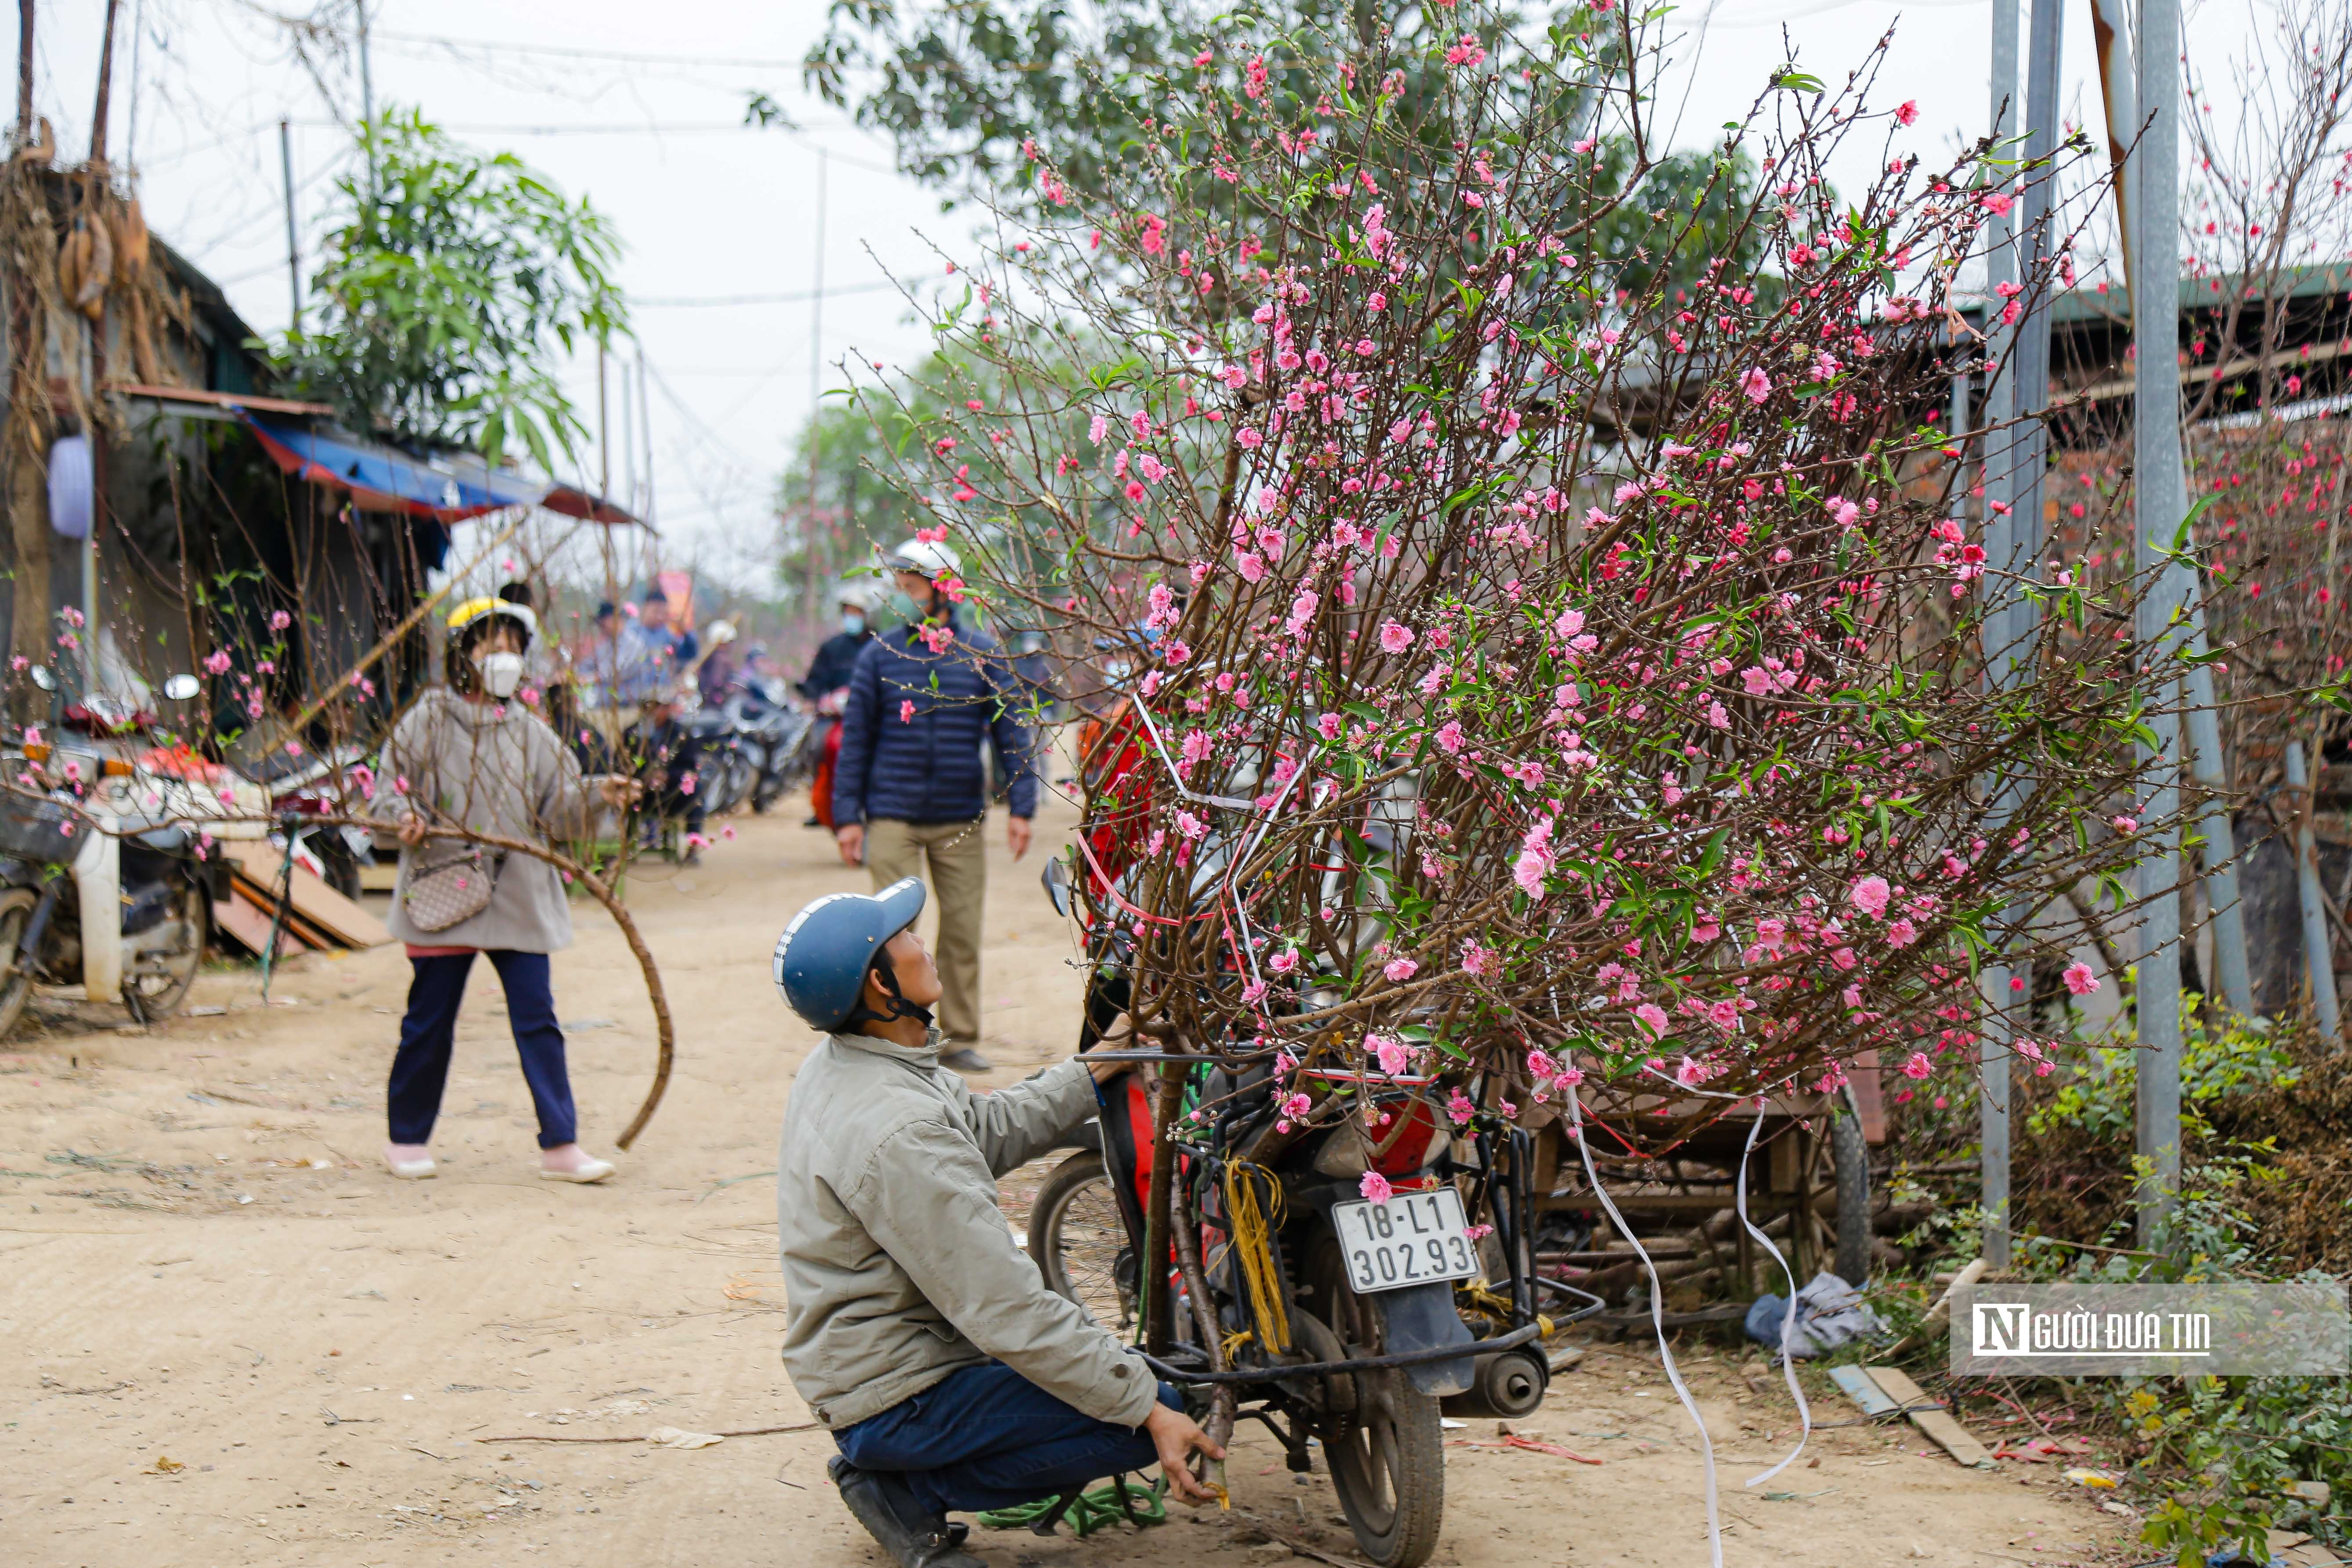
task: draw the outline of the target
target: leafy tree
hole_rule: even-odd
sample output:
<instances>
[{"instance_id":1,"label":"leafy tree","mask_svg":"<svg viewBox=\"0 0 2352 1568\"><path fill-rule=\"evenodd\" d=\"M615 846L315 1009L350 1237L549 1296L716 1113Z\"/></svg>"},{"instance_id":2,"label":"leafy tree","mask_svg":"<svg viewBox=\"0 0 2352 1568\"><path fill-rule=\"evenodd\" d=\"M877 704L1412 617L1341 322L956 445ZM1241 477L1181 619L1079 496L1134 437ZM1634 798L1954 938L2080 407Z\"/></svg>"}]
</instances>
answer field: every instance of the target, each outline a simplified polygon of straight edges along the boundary
<instances>
[{"instance_id":1,"label":"leafy tree","mask_svg":"<svg viewBox=\"0 0 2352 1568\"><path fill-rule=\"evenodd\" d=\"M274 348L289 381L339 408L349 424L421 447L476 447L494 462L518 446L544 468L576 457L589 432L548 366L556 354L626 331L625 304L610 271L622 246L610 223L583 198L574 203L511 153L486 154L456 141L415 112L389 111L373 130L373 172L356 171L337 181L341 218L311 283L315 326L286 334Z\"/></svg>"},{"instance_id":2,"label":"leafy tree","mask_svg":"<svg viewBox=\"0 0 2352 1568\"><path fill-rule=\"evenodd\" d=\"M956 506L952 488L943 495L923 486L933 458L922 433L957 410L1007 406L1011 398L1027 395L1008 387L998 367L960 355L937 354L914 368L836 395L797 433L792 459L777 481L778 510L786 522L776 577L789 595L829 595L836 579L872 565L875 554L936 523L935 505ZM1087 423L1064 408L1030 406L1024 416L1033 426L1061 425L1066 444L1075 450ZM1062 366L1066 375L1062 395L1074 398L1081 356L1066 342L1040 361ZM1108 527L1117 510L1105 503L1097 522Z\"/></svg>"},{"instance_id":3,"label":"leafy tree","mask_svg":"<svg viewBox=\"0 0 2352 1568\"><path fill-rule=\"evenodd\" d=\"M961 0L927 6L893 0L833 0L828 28L804 57L803 82L866 127L892 136L903 171L940 190L946 208L965 201L1039 213L1073 195L1115 202L1144 198L1141 149L1155 133L1171 85L1221 77L1292 98L1307 89L1316 67L1303 46L1235 54L1231 42L1253 30L1229 8L1177 0ZM1727 179L1716 178L1717 153L1666 153L1642 166L1631 137L1601 131L1601 94L1587 93L1581 107L1554 120L1592 136L1586 150L1608 176L1598 186L1625 195L1600 226L1597 262L1622 272L1619 287L1638 296L1660 275L1687 286L1718 256L1750 272L1761 259L1761 236L1737 219L1752 204L1756 170L1743 150L1734 151ZM1267 0L1246 7L1266 32L1287 41L1347 37L1365 47L1382 37L1401 79L1400 115L1422 134L1387 148L1383 184L1426 174L1454 161L1448 96L1460 90L1446 54L1469 25L1459 14L1398 0ZM1631 42L1612 5L1572 4L1488 14L1475 32L1491 47L1504 33L1539 31L1593 61L1622 63ZM1194 200L1204 208L1246 198L1200 161ZM1506 113L1554 89L1531 78L1499 83ZM1697 205L1699 225L1667 246L1652 214L1685 212ZM767 94L752 95L748 118L766 124ZM1062 192L1037 178L1046 160Z\"/></svg>"}]
</instances>

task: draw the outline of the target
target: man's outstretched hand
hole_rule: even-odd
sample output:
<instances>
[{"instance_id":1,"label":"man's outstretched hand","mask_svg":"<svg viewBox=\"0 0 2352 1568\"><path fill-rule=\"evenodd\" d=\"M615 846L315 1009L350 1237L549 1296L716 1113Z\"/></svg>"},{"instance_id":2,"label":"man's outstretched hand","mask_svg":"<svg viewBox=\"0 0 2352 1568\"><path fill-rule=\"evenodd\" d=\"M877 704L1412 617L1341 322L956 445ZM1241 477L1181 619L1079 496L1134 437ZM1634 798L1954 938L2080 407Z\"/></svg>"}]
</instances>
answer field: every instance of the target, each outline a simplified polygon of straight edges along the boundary
<instances>
[{"instance_id":1,"label":"man's outstretched hand","mask_svg":"<svg viewBox=\"0 0 2352 1568\"><path fill-rule=\"evenodd\" d=\"M1204 1486L1190 1468L1192 1456L1196 1452L1216 1461L1225 1458L1224 1450L1211 1441L1206 1433L1181 1411L1155 1403L1144 1426L1154 1443L1162 1471L1178 1500L1194 1505L1215 1500L1215 1494Z\"/></svg>"}]
</instances>

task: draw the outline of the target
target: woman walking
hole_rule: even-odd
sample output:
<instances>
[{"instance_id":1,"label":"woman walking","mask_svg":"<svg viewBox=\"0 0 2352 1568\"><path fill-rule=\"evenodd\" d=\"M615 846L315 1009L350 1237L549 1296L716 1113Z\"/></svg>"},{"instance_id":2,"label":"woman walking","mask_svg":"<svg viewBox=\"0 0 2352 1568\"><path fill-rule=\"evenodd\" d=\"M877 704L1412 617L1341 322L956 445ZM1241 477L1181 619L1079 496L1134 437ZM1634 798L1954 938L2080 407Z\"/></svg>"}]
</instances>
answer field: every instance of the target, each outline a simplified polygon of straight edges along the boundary
<instances>
[{"instance_id":1,"label":"woman walking","mask_svg":"<svg viewBox=\"0 0 2352 1568\"><path fill-rule=\"evenodd\" d=\"M557 735L515 696L537 621L528 605L483 597L459 605L447 619L446 687L429 689L398 726L383 757L389 788L378 792L376 814L396 823L403 848L389 931L405 944L415 972L388 1088L388 1167L398 1177L423 1180L437 1173L428 1145L449 1068L457 1017L475 956L487 953L500 980L520 1064L537 1111L542 1179L591 1184L613 1174L614 1165L580 1148L562 1031L551 998L549 954L570 944L572 933L566 893L554 866L535 857L427 833L432 827L462 827L475 833L531 844L581 837L598 800L625 806L636 787L624 779L588 779Z\"/></svg>"}]
</instances>

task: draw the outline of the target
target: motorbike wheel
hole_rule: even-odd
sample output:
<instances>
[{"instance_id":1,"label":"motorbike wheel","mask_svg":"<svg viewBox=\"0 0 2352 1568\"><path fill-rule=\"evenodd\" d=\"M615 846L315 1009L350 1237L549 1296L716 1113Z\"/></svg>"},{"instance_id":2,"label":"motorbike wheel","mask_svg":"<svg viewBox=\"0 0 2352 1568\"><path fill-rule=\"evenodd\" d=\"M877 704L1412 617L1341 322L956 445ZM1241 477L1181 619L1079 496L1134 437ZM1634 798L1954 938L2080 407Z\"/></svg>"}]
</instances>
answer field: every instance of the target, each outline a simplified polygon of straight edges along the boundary
<instances>
[{"instance_id":1,"label":"motorbike wheel","mask_svg":"<svg viewBox=\"0 0 2352 1568\"><path fill-rule=\"evenodd\" d=\"M210 900L205 889L193 880L183 881L176 894L173 917L186 924L193 936L184 952L167 955L156 961L156 967L144 973L132 973L127 966L122 980L122 998L133 1019L142 1023L158 1022L172 1016L183 1005L200 969L209 939Z\"/></svg>"},{"instance_id":2,"label":"motorbike wheel","mask_svg":"<svg viewBox=\"0 0 2352 1568\"><path fill-rule=\"evenodd\" d=\"M11 1033L22 1016L34 984L29 970L17 964L18 951L37 900L31 889L12 889L0 894L0 1038Z\"/></svg>"},{"instance_id":3,"label":"motorbike wheel","mask_svg":"<svg viewBox=\"0 0 2352 1568\"><path fill-rule=\"evenodd\" d=\"M1859 1289L1867 1282L1873 1249L1872 1194L1870 1190L1869 1151L1858 1115L1842 1110L1831 1118L1830 1129L1836 1192L1833 1268L1838 1277Z\"/></svg>"},{"instance_id":4,"label":"motorbike wheel","mask_svg":"<svg viewBox=\"0 0 2352 1568\"><path fill-rule=\"evenodd\" d=\"M1066 1159L1050 1173L1031 1206L1026 1248L1051 1289L1078 1305L1096 1324L1123 1335L1132 1327L1137 1306L1133 1260L1114 1193L1100 1153L1083 1151Z\"/></svg>"},{"instance_id":5,"label":"motorbike wheel","mask_svg":"<svg viewBox=\"0 0 2352 1568\"><path fill-rule=\"evenodd\" d=\"M1379 1568L1419 1568L1433 1552L1443 1516L1444 1485L1441 1409L1438 1398L1417 1392L1400 1369L1355 1373L1355 1410L1326 1415L1319 1427L1340 1506L1366 1558ZM1309 1251L1307 1284L1311 1309L1336 1334L1349 1355L1374 1353L1381 1342L1382 1317L1377 1303L1351 1289L1337 1238L1326 1233L1316 1239Z\"/></svg>"}]
</instances>

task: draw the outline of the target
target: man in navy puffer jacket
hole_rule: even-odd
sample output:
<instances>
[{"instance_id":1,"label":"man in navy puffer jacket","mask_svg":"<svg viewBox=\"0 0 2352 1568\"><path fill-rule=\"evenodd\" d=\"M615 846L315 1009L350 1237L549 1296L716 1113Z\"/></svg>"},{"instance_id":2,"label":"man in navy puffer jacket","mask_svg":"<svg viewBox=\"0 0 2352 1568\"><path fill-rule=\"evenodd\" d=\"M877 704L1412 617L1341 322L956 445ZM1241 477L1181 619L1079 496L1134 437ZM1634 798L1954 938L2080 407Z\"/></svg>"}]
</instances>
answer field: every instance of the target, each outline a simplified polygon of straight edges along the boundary
<instances>
[{"instance_id":1,"label":"man in navy puffer jacket","mask_svg":"<svg viewBox=\"0 0 2352 1568\"><path fill-rule=\"evenodd\" d=\"M859 654L848 684L834 788L835 829L845 863L866 865L877 890L928 869L939 907L937 961L944 989L940 1010L944 1064L961 1070L985 1071L991 1064L980 1052L980 952L986 872L983 837L989 774L982 746L992 746L1010 784L1007 843L1017 860L1028 848L1038 786L1031 734L1021 720L1023 686L989 634L963 624L937 580L956 574L961 563L946 545L913 539L886 558L918 612L915 623L869 640Z\"/></svg>"}]
</instances>

